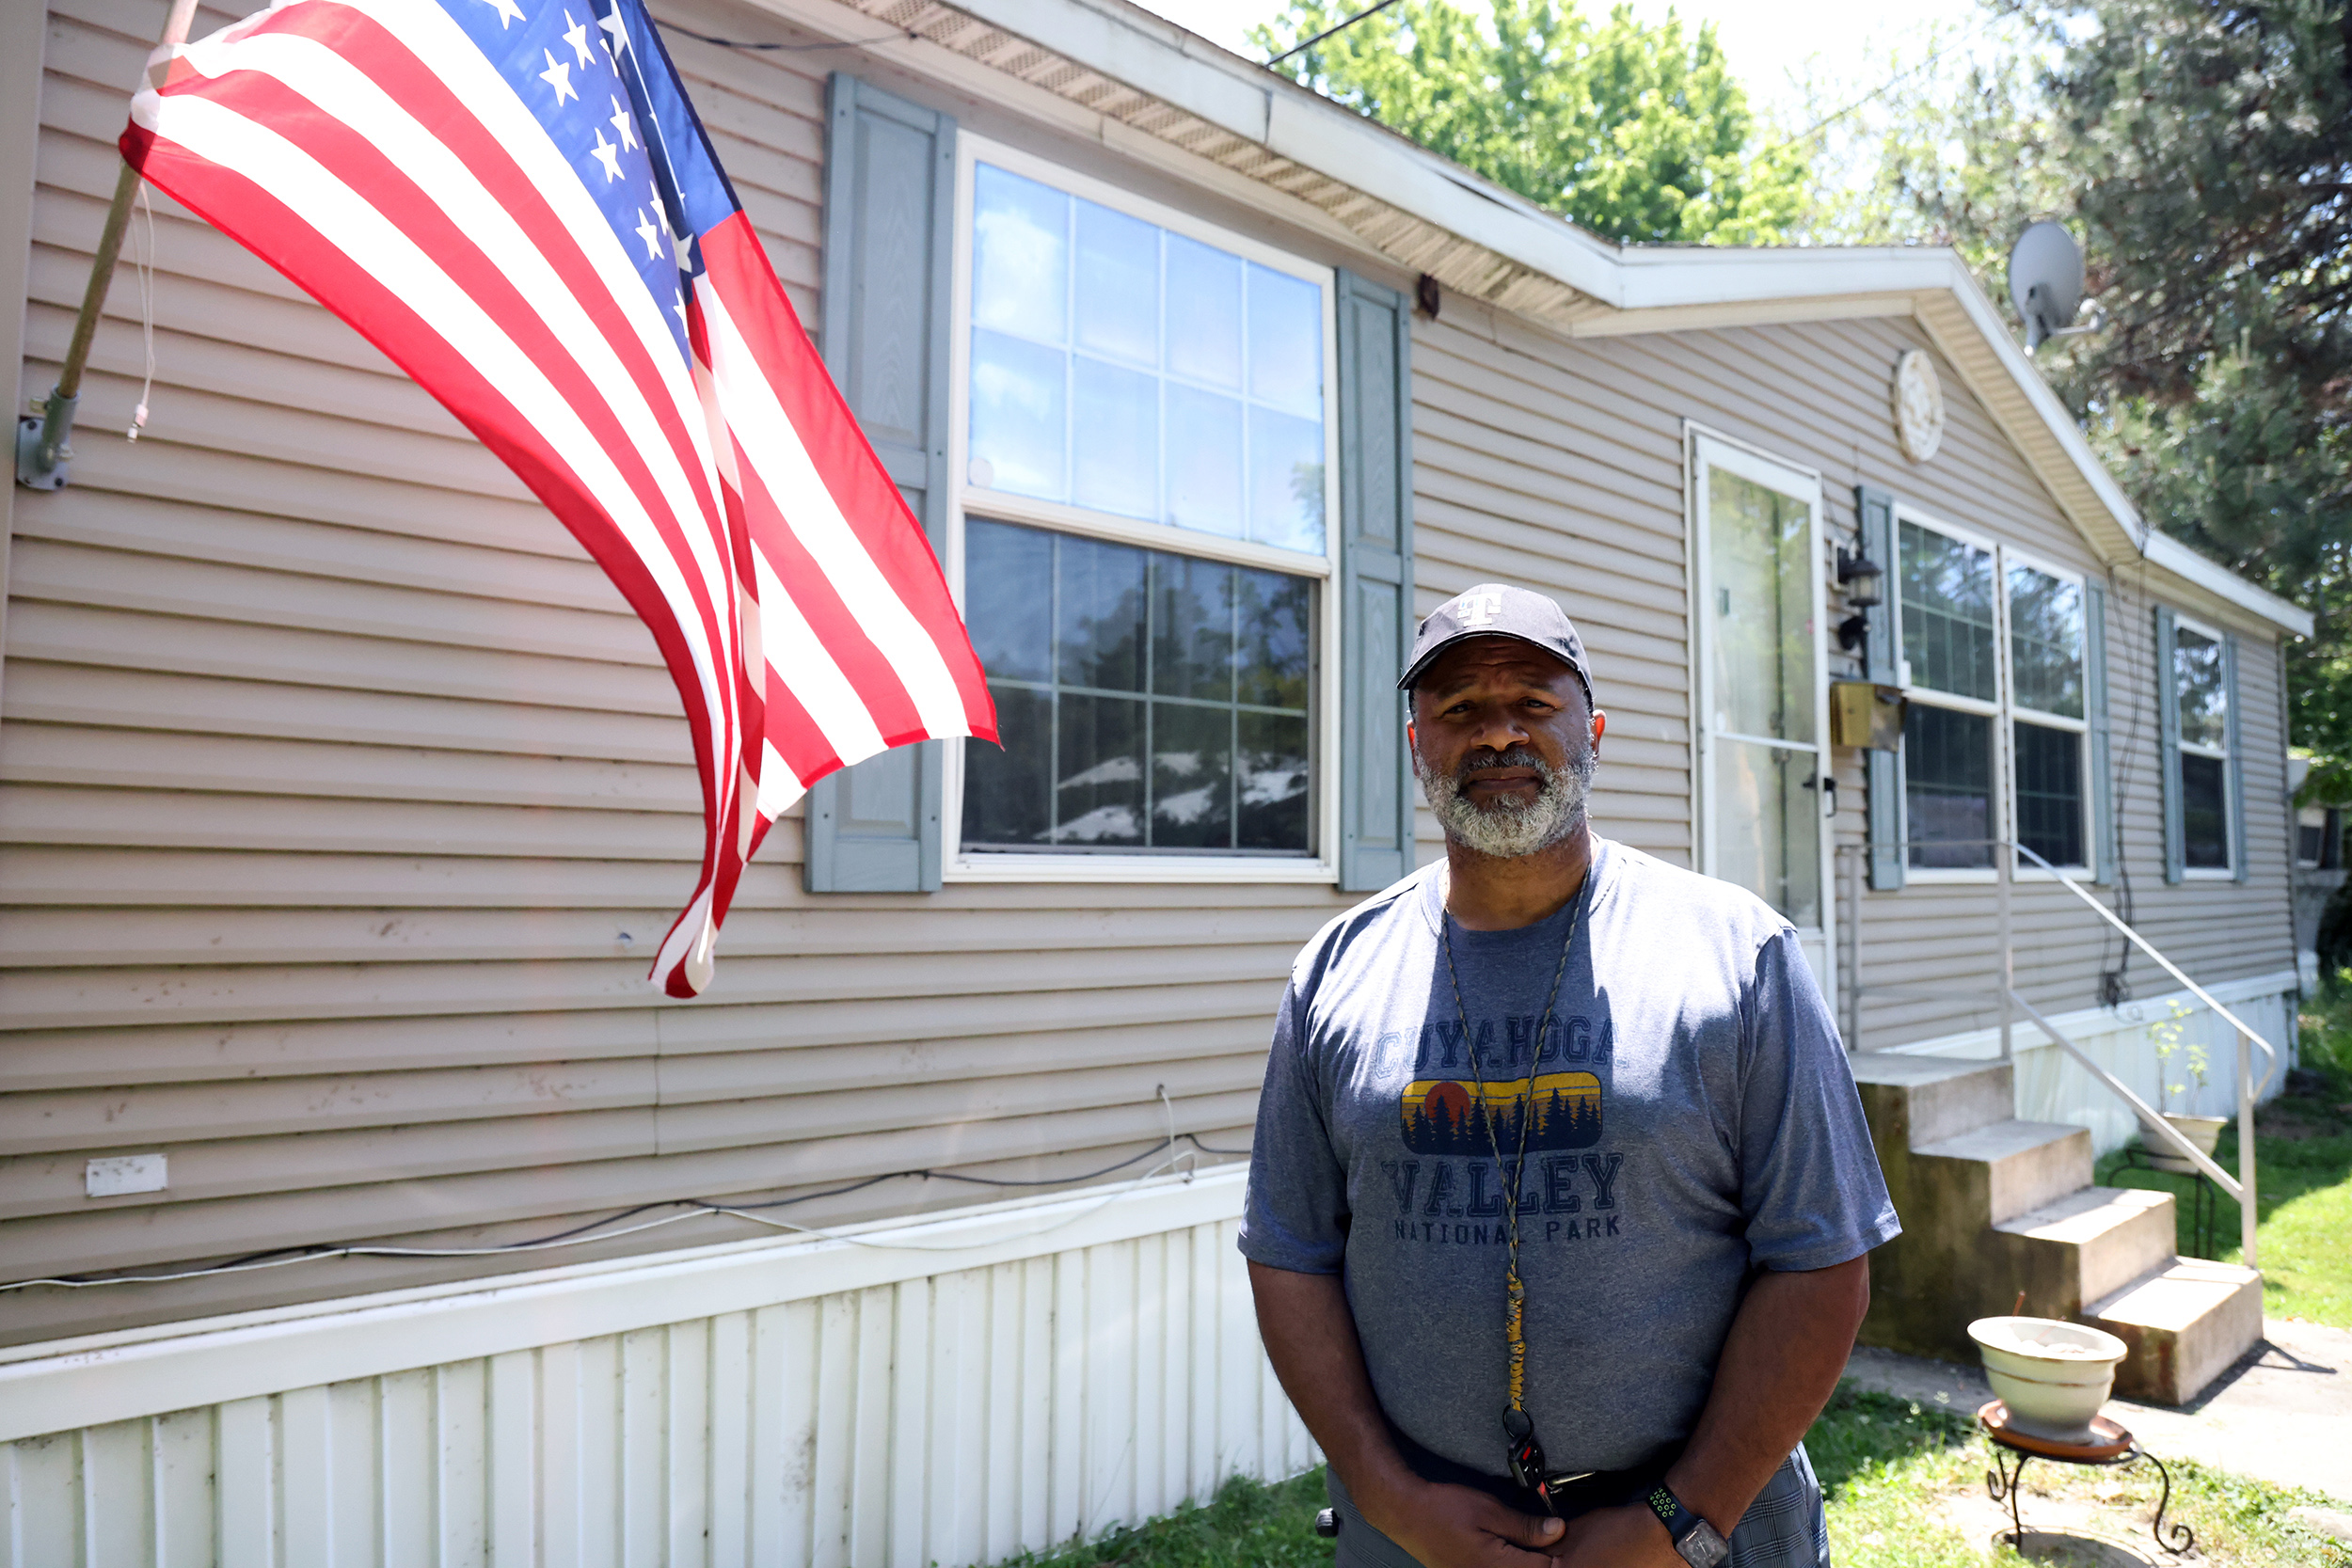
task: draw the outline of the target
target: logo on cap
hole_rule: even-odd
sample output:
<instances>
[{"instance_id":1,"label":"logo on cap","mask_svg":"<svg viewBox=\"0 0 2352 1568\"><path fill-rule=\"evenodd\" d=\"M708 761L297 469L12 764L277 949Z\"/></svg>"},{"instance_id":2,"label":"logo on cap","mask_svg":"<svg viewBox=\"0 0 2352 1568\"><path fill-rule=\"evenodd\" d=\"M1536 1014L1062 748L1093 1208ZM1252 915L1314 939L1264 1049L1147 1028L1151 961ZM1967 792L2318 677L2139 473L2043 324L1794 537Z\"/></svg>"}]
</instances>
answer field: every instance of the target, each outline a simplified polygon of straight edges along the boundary
<instances>
[{"instance_id":1,"label":"logo on cap","mask_svg":"<svg viewBox=\"0 0 2352 1568\"><path fill-rule=\"evenodd\" d=\"M1462 611L1465 624L1471 626L1483 626L1492 623L1501 610L1502 601L1500 594L1474 594L1463 595Z\"/></svg>"}]
</instances>

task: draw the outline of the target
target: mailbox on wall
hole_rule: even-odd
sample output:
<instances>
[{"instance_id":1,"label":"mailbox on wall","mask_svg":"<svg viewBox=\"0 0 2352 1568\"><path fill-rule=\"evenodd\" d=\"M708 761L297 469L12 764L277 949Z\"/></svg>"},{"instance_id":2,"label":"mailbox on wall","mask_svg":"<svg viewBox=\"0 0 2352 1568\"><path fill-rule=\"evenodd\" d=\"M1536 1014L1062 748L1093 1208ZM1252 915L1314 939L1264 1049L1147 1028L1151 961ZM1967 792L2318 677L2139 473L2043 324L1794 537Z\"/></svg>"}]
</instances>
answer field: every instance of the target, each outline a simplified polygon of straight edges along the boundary
<instances>
[{"instance_id":1,"label":"mailbox on wall","mask_svg":"<svg viewBox=\"0 0 2352 1568\"><path fill-rule=\"evenodd\" d=\"M1899 749L1907 703L1897 687L1864 681L1841 681L1830 683L1831 737L1834 745L1894 752Z\"/></svg>"}]
</instances>

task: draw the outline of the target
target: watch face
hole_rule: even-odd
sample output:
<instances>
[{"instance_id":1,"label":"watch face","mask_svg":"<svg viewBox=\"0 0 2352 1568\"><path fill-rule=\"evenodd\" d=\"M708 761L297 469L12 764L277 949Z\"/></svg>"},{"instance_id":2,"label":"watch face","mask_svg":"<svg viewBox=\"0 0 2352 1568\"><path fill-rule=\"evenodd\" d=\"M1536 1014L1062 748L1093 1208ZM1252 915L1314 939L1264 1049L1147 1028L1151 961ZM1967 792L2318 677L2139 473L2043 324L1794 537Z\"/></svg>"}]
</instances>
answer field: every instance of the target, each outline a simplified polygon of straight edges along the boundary
<instances>
[{"instance_id":1,"label":"watch face","mask_svg":"<svg viewBox=\"0 0 2352 1568\"><path fill-rule=\"evenodd\" d=\"M1727 1558L1729 1551L1728 1543L1702 1517L1677 1545L1677 1552L1692 1568L1718 1568Z\"/></svg>"}]
</instances>

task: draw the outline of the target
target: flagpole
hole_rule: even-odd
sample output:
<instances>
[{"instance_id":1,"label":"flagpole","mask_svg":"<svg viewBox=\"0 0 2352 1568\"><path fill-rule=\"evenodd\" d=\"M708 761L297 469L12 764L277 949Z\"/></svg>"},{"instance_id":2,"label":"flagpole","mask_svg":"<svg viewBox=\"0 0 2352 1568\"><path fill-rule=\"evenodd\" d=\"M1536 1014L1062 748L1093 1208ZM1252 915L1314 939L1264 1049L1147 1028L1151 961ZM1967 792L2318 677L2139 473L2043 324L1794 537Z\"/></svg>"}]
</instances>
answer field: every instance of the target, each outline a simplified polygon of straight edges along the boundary
<instances>
[{"instance_id":1,"label":"flagpole","mask_svg":"<svg viewBox=\"0 0 2352 1568\"><path fill-rule=\"evenodd\" d=\"M118 260L133 200L142 181L137 172L124 162L93 258L92 269L57 381L37 416L20 417L16 455L17 482L35 489L56 490L67 484L72 452L70 442L83 373ZM160 43L165 48L186 42L199 0L173 0Z\"/></svg>"}]
</instances>

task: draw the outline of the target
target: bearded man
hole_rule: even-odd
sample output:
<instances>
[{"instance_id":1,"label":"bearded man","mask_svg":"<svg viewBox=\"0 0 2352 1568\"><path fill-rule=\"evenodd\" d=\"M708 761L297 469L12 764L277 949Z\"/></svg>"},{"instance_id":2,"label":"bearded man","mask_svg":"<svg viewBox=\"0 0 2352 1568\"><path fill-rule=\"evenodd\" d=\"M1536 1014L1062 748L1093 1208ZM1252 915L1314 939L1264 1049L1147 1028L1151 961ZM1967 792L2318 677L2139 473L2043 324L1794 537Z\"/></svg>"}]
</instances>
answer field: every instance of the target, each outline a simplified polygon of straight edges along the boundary
<instances>
[{"instance_id":1,"label":"bearded man","mask_svg":"<svg viewBox=\"0 0 2352 1568\"><path fill-rule=\"evenodd\" d=\"M1405 674L1415 769L1446 837L1446 855L1331 923L1301 952L1279 1016L1262 1099L1242 1235L1264 1343L1284 1387L1327 1455L1341 1568L1539 1568L1548 1557L1584 1568L1827 1565L1822 1502L1801 1439L1834 1390L1868 1300L1867 1252L1899 1233L1835 1026L1788 922L1751 892L1677 868L1590 832L1585 806L1605 728L1581 641L1556 603L1526 590L1484 583L1445 603L1422 622Z\"/></svg>"}]
</instances>

